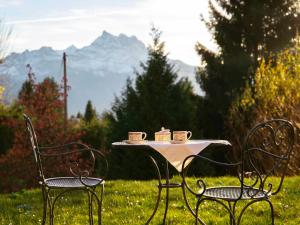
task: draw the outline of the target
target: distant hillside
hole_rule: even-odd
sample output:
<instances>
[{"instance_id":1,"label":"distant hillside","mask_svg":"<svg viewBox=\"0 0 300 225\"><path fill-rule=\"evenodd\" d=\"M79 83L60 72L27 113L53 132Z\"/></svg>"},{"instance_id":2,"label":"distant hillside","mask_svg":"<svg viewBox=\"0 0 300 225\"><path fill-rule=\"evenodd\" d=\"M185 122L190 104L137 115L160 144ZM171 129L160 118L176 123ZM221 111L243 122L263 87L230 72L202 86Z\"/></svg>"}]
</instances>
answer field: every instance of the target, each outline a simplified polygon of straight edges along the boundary
<instances>
[{"instance_id":1,"label":"distant hillside","mask_svg":"<svg viewBox=\"0 0 300 225\"><path fill-rule=\"evenodd\" d=\"M19 53L13 53L6 57L4 64L0 65L0 75L6 87L7 92L5 94L9 99L13 99L16 95L27 76L27 70L26 65L30 64L39 82L47 76L51 76L61 83L63 70L62 63L62 54L65 50L67 54L67 62L68 82L71 87L69 94L69 112L74 115L79 111L83 112L86 104L89 99L93 102L98 112L109 109L114 100L114 96L120 95L122 89L125 85L125 81L129 77L135 78L134 70L140 70L140 62L147 60L147 50L144 44L134 36L129 37L123 34L115 36L103 30L102 35L89 45L82 48L77 48L72 45L64 50L54 50L50 47L42 47L38 50L26 51ZM195 81L194 68L178 60L169 60L174 64L180 78L186 76L193 82L196 92L200 91Z\"/></svg>"}]
</instances>

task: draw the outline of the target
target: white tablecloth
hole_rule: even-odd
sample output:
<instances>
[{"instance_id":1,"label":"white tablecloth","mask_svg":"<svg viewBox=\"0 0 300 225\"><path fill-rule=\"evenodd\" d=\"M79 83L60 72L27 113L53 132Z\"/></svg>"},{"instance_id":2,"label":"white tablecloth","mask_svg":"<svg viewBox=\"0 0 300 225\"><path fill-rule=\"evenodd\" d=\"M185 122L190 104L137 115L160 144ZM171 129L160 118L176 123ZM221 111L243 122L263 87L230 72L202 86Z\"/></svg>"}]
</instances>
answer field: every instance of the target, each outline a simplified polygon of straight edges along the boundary
<instances>
[{"instance_id":1,"label":"white tablecloth","mask_svg":"<svg viewBox=\"0 0 300 225\"><path fill-rule=\"evenodd\" d=\"M159 142L153 142L151 141L144 143L150 146L155 150L165 157L169 162L172 166L173 165L180 173L182 169L182 165L185 158L191 155L196 155L198 154L207 147L211 144L231 145L228 141L224 140L189 140L189 141L183 144L175 144ZM191 160L186 162L185 166L187 166L191 161Z\"/></svg>"},{"instance_id":2,"label":"white tablecloth","mask_svg":"<svg viewBox=\"0 0 300 225\"><path fill-rule=\"evenodd\" d=\"M183 144L174 144L167 142L146 141L141 145L147 145L154 149L155 151L159 152L162 156L166 158L170 164L174 166L180 173L182 169L182 165L185 158L191 155L196 155L198 154L207 147L212 144L228 145L232 145L228 141L224 140L189 140L189 141ZM185 166L187 166L191 161L191 160L186 162Z\"/></svg>"}]
</instances>

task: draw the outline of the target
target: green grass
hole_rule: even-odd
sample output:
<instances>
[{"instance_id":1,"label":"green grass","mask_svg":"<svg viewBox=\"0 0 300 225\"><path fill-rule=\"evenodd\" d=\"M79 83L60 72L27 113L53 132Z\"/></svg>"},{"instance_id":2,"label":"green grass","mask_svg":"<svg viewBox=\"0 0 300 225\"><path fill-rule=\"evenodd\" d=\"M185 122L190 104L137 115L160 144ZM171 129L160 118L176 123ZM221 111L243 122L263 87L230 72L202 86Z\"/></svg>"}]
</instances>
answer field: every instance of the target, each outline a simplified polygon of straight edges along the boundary
<instances>
[{"instance_id":1,"label":"green grass","mask_svg":"<svg viewBox=\"0 0 300 225\"><path fill-rule=\"evenodd\" d=\"M148 217L150 216L155 203L156 189L157 181L126 181L118 180L106 182L103 206L103 224L127 225L144 224ZM0 225L29 225L40 224L42 216L42 196L39 188L34 190L25 190L20 192L0 195ZM281 192L276 196L272 197L275 213L275 224L285 224L296 225L300 224L300 206L299 202L300 196L300 177L287 177L283 185ZM88 224L88 219L87 196L81 192L75 192L72 194L68 194L57 203L55 215L55 224ZM194 219L183 202L182 193L180 189L172 189L170 192L170 205L167 220L167 224L194 224ZM242 224L254 225L263 225L270 224L270 213L266 203L259 203L252 206L248 209L243 218ZM205 220L207 224L228 224L228 215L219 205L207 203L201 209L201 217ZM228 184L233 184L233 178L225 177L220 178L210 178L206 179L213 185ZM161 220L163 216L163 208L164 200L162 200L158 211L151 223L152 224L161 224ZM189 196L190 201L194 204L195 202L193 197ZM191 178L189 182L195 182ZM174 178L180 180L179 176ZM274 178L275 181L279 179Z\"/></svg>"}]
</instances>

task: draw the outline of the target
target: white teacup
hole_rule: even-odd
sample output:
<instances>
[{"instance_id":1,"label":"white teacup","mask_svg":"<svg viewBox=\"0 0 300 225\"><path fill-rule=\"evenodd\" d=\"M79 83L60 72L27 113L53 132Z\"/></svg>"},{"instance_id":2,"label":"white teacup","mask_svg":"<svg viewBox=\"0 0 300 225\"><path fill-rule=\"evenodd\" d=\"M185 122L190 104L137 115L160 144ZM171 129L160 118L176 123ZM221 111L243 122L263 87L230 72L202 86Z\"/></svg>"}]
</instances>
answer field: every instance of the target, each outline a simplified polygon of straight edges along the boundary
<instances>
[{"instance_id":1,"label":"white teacup","mask_svg":"<svg viewBox=\"0 0 300 225\"><path fill-rule=\"evenodd\" d=\"M192 132L190 131L173 131L173 140L176 141L184 141L182 142L189 140L192 136Z\"/></svg>"},{"instance_id":2,"label":"white teacup","mask_svg":"<svg viewBox=\"0 0 300 225\"><path fill-rule=\"evenodd\" d=\"M147 135L145 132L128 132L128 140L131 141L142 141L146 139Z\"/></svg>"}]
</instances>

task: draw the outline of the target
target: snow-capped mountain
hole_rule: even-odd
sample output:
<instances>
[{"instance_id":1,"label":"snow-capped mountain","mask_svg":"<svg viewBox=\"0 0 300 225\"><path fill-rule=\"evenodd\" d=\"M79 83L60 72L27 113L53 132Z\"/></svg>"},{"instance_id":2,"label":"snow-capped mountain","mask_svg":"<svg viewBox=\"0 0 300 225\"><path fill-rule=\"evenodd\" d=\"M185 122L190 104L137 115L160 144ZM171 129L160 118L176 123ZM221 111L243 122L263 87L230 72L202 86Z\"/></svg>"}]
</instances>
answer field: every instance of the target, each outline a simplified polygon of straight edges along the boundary
<instances>
[{"instance_id":1,"label":"snow-capped mountain","mask_svg":"<svg viewBox=\"0 0 300 225\"><path fill-rule=\"evenodd\" d=\"M19 53L11 53L0 66L0 76L4 77L2 81L6 87L6 96L11 97L16 96L22 84L27 77L28 69L25 65L30 64L39 82L48 76L54 77L61 84L63 74L62 53L66 51L67 57L68 84L72 87L69 93L69 113L74 114L79 111L83 112L89 98L99 113L108 108L109 109L114 100L114 96L119 96L127 78L135 78L134 70L140 70L140 62L146 61L147 57L147 50L144 44L134 36L129 37L123 34L115 36L103 30L102 35L89 45L82 48L77 48L73 45L64 50L55 50L50 47L42 47L38 50L26 51ZM188 65L178 60L170 60L174 65L180 77L187 76L195 85L194 67Z\"/></svg>"}]
</instances>

